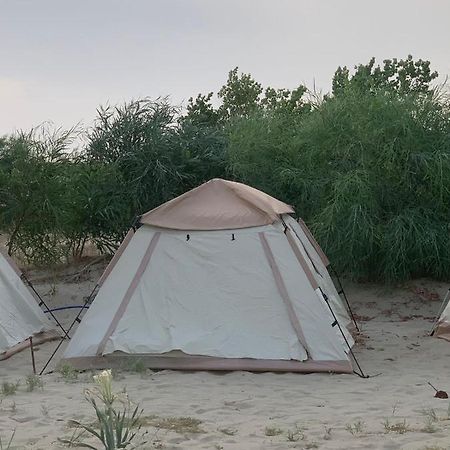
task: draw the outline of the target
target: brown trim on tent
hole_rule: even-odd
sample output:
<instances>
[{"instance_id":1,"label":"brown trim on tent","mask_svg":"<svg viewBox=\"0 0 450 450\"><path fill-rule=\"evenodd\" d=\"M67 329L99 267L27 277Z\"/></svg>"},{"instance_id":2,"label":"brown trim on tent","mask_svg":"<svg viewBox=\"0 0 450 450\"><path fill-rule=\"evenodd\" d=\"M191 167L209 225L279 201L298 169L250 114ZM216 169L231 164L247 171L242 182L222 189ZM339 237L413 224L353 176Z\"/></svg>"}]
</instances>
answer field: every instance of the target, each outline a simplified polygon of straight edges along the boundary
<instances>
[{"instance_id":1,"label":"brown trim on tent","mask_svg":"<svg viewBox=\"0 0 450 450\"><path fill-rule=\"evenodd\" d=\"M125 250L134 234L134 230L131 228L127 233L125 237L109 263L105 269L99 280L97 284L100 288L104 282L107 278L115 266Z\"/></svg>"},{"instance_id":2,"label":"brown trim on tent","mask_svg":"<svg viewBox=\"0 0 450 450\"><path fill-rule=\"evenodd\" d=\"M300 323L293 307L286 287L268 242L264 232L259 232L258 234L266 257L273 274L276 285L286 307L290 321L296 333L300 343L301 343L309 358L309 351Z\"/></svg>"},{"instance_id":3,"label":"brown trim on tent","mask_svg":"<svg viewBox=\"0 0 450 450\"><path fill-rule=\"evenodd\" d=\"M327 267L329 266L330 262L326 255L320 246L307 226L303 219L299 218L298 222L300 226L310 242L313 246L324 264L326 268Z\"/></svg>"},{"instance_id":4,"label":"brown trim on tent","mask_svg":"<svg viewBox=\"0 0 450 450\"><path fill-rule=\"evenodd\" d=\"M132 296L136 289L142 276L146 269L161 235L161 232L155 232L150 242L138 268L116 312L104 336L97 349L97 355L101 355L105 347L107 341L116 328L119 321L123 315L127 308Z\"/></svg>"},{"instance_id":5,"label":"brown trim on tent","mask_svg":"<svg viewBox=\"0 0 450 450\"><path fill-rule=\"evenodd\" d=\"M46 331L33 335L33 345L36 345L55 340L61 339L61 336L57 332L53 331ZM30 341L31 340L27 339L9 348L6 352L0 353L0 361L6 360L11 357L15 354L22 351L30 346Z\"/></svg>"},{"instance_id":6,"label":"brown trim on tent","mask_svg":"<svg viewBox=\"0 0 450 450\"><path fill-rule=\"evenodd\" d=\"M306 261L295 242L290 229L286 230L286 236L289 243L297 259L306 275L312 286L315 291L319 286Z\"/></svg>"},{"instance_id":7,"label":"brown trim on tent","mask_svg":"<svg viewBox=\"0 0 450 450\"><path fill-rule=\"evenodd\" d=\"M128 354L120 352L115 353L102 356L64 358L63 362L71 365L77 369L89 369L120 368L129 367L131 362L140 361L147 367L153 369L186 370L231 371L238 370L260 372L286 372L309 373L319 372L332 373L343 373L350 374L354 372L350 362L346 360L340 361L318 361L308 360L304 361L288 360L279 360L240 358L222 358L206 356L199 356L182 354L182 356L174 356L162 354Z\"/></svg>"}]
</instances>

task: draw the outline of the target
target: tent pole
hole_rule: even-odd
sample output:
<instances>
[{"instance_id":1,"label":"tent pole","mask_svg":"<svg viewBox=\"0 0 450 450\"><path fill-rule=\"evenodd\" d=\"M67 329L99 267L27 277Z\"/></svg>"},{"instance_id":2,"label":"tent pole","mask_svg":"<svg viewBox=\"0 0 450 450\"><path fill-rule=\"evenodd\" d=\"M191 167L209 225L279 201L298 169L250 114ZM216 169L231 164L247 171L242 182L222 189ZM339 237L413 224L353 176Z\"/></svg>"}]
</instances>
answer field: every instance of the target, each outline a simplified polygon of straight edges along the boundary
<instances>
[{"instance_id":1,"label":"tent pole","mask_svg":"<svg viewBox=\"0 0 450 450\"><path fill-rule=\"evenodd\" d=\"M68 334L72 329L75 324L75 323L79 323L81 322L80 317L82 313L88 304L92 302L96 294L96 291L98 287L98 283L97 283L92 290L90 294L85 301L84 305L83 306L80 310L75 318L69 327L67 331ZM64 336L60 341L56 348L38 375L42 375L45 370L62 345L64 341Z\"/></svg>"},{"instance_id":2,"label":"tent pole","mask_svg":"<svg viewBox=\"0 0 450 450\"><path fill-rule=\"evenodd\" d=\"M351 308L347 297L341 282L338 274L332 265L330 264L330 268L335 275L339 284L339 290L338 294L343 294L344 299L347 306L348 311L357 331L360 332L360 329L356 321L356 319ZM312 259L309 255L301 239L296 231L291 227L289 227L294 233L297 238L302 245L302 246L309 257L317 273L319 273ZM283 218L280 216L281 221L285 227L285 231L288 227Z\"/></svg>"},{"instance_id":3,"label":"tent pole","mask_svg":"<svg viewBox=\"0 0 450 450\"><path fill-rule=\"evenodd\" d=\"M67 335L71 331L75 323L80 323L81 321L80 317L83 312L86 308L88 304L92 303L95 297L100 286L100 280L103 281L101 276L99 282L98 280L91 292L84 303L83 307L82 307L73 321L67 331ZM42 375L45 370L56 354L62 345L64 338L60 340L60 341L56 348L38 375ZM134 232L141 226L140 221L141 215L135 217L132 224L132 228Z\"/></svg>"},{"instance_id":4,"label":"tent pole","mask_svg":"<svg viewBox=\"0 0 450 450\"><path fill-rule=\"evenodd\" d=\"M29 337L30 345L31 356L32 362L33 374L36 375L36 370L35 357L34 353L33 340L32 336Z\"/></svg>"},{"instance_id":5,"label":"tent pole","mask_svg":"<svg viewBox=\"0 0 450 450\"><path fill-rule=\"evenodd\" d=\"M441 315L447 306L449 302L449 300L450 288L449 288L441 304L439 311L436 316L433 322L433 324L431 330L429 334L431 336L433 335L438 322Z\"/></svg>"},{"instance_id":6,"label":"tent pole","mask_svg":"<svg viewBox=\"0 0 450 450\"><path fill-rule=\"evenodd\" d=\"M332 265L330 265L330 268L334 274L336 278L338 285L338 290L339 288L338 294L342 294L346 303L348 311L355 326L357 331L360 332L360 329L358 325L355 317L349 302L347 296L340 279L339 275Z\"/></svg>"},{"instance_id":7,"label":"tent pole","mask_svg":"<svg viewBox=\"0 0 450 450\"><path fill-rule=\"evenodd\" d=\"M63 339L67 337L70 341L70 337L67 332L56 317L37 291L31 282L23 272L21 275L22 280L25 281L30 288L37 297L39 301L39 306L44 306L49 314L50 314L55 321L56 323L62 331L64 335Z\"/></svg>"},{"instance_id":8,"label":"tent pole","mask_svg":"<svg viewBox=\"0 0 450 450\"><path fill-rule=\"evenodd\" d=\"M365 375L349 343L333 310L329 302L328 298L319 286L319 289L329 309L332 314L334 321L333 325L337 325L339 330L341 333L352 357L356 364L360 372L361 373L354 372L362 378L369 378L369 376Z\"/></svg>"}]
</instances>

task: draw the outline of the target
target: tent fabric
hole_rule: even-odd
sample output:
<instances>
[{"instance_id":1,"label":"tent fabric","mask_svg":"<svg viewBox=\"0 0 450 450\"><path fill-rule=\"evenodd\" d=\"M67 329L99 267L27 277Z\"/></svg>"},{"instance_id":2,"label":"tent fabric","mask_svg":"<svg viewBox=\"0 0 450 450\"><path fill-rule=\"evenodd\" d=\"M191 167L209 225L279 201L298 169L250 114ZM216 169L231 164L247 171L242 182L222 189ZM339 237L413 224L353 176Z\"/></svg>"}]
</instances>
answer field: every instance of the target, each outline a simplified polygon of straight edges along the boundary
<instances>
[{"instance_id":1,"label":"tent fabric","mask_svg":"<svg viewBox=\"0 0 450 450\"><path fill-rule=\"evenodd\" d=\"M289 215L283 215L283 220L288 227L294 234L297 239L294 239L308 266L318 285L327 296L334 312L343 326L346 337L353 345L354 341L348 329L352 327L352 323L346 308L343 303L335 287L331 277L325 265L322 255L323 252L320 248L321 254L317 250L318 242L311 240L311 233L304 223L299 223Z\"/></svg>"},{"instance_id":2,"label":"tent fabric","mask_svg":"<svg viewBox=\"0 0 450 450\"><path fill-rule=\"evenodd\" d=\"M280 214L293 213L292 207L258 190L240 183L219 179L213 179L141 216L140 223L165 228L183 230L205 230L238 229L270 224L275 222Z\"/></svg>"},{"instance_id":3,"label":"tent fabric","mask_svg":"<svg viewBox=\"0 0 450 450\"><path fill-rule=\"evenodd\" d=\"M232 358L282 359L304 361L308 356L289 321L288 313L276 286L270 266L265 257L258 233L264 232L284 280L313 359L318 360L346 360L347 356L340 342L336 327L331 327L333 319L324 302L313 288L302 271L285 237L281 224L237 231L233 241L230 231L191 232L188 242L185 233L172 230L162 233L151 260L115 329L107 341L102 354L110 354L116 351L144 354L162 354L176 349L188 354ZM99 346L139 267L150 242L159 229L143 225L136 233L102 287L66 349L65 357L95 356Z\"/></svg>"},{"instance_id":4,"label":"tent fabric","mask_svg":"<svg viewBox=\"0 0 450 450\"><path fill-rule=\"evenodd\" d=\"M438 320L435 328L433 331L433 336L440 338L450 341L450 302L448 302L441 314Z\"/></svg>"},{"instance_id":5,"label":"tent fabric","mask_svg":"<svg viewBox=\"0 0 450 450\"><path fill-rule=\"evenodd\" d=\"M30 337L42 332L49 331L54 328L51 322L47 318L28 289L20 279L19 272L16 267L12 265L6 255L0 251L0 354L6 352L13 347L22 342Z\"/></svg>"},{"instance_id":6,"label":"tent fabric","mask_svg":"<svg viewBox=\"0 0 450 450\"><path fill-rule=\"evenodd\" d=\"M236 195L224 180L212 180L210 187L191 191L185 195L190 205L200 205L197 195L204 200L205 189L215 212L215 207L210 189L220 188L218 195L222 199L222 190L231 191L237 212L233 215L232 200L222 219L230 227L230 218L238 218L234 228L221 228L219 218L206 214L202 217L215 229L177 229L169 218L162 227L164 215L148 216L158 222L149 226L143 215L141 227L129 234L125 245L121 246L120 255L102 278L102 284L95 299L65 350L64 359L76 367L85 368L112 366L133 356L138 357L150 367L208 370L272 370L305 372L322 371L352 372L348 349L335 321L334 312L343 330L350 321L315 246L299 224L289 215L290 207L258 191L255 196L273 205L274 220L257 226L242 226L242 197ZM185 221L176 204L170 202L160 207L160 211L169 205L167 212L171 219L179 215L179 227L186 225L196 215L191 212ZM253 194L254 189L246 187L237 190ZM180 207L183 212L187 206L181 200ZM349 332L347 338L351 346L353 341Z\"/></svg>"}]
</instances>

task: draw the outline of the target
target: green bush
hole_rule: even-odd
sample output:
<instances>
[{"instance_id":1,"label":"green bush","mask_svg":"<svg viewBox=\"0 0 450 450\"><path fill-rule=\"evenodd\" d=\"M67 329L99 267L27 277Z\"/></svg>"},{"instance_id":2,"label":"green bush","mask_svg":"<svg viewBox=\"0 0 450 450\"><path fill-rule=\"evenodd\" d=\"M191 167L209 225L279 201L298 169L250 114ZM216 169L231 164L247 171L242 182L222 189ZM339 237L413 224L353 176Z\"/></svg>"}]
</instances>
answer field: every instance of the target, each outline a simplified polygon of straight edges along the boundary
<instances>
[{"instance_id":1,"label":"green bush","mask_svg":"<svg viewBox=\"0 0 450 450\"><path fill-rule=\"evenodd\" d=\"M353 278L392 281L418 276L449 278L450 271L450 102L445 90L431 87L437 75L430 69L430 62L409 58L388 60L377 66L373 60L352 70L339 67L333 79L332 92L322 97L300 85L295 90L265 88L248 74L242 74L233 68L215 101L213 92L190 99L185 113L165 99L143 99L99 110L97 119L78 151L72 152L75 130L53 132L42 128L0 139L0 228L8 237L8 252L21 254L30 262L48 264L73 256L81 256L87 242L94 243L101 252L113 252L136 216L214 177L223 177L248 183L293 205L298 213L311 227L335 267Z\"/></svg>"}]
</instances>

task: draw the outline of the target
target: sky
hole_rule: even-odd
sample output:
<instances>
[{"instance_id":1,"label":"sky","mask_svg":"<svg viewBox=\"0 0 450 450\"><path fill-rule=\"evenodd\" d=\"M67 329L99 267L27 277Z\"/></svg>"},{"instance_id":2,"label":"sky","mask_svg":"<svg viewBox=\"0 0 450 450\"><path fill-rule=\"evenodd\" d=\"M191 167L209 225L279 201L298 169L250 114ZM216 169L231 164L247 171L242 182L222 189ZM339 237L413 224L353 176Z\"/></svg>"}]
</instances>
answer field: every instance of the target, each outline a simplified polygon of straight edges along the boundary
<instances>
[{"instance_id":1,"label":"sky","mask_svg":"<svg viewBox=\"0 0 450 450\"><path fill-rule=\"evenodd\" d=\"M237 66L266 86L294 88L301 83L324 93L330 89L332 75L338 66L366 63L373 55L379 62L387 58L403 58L410 54L417 58L430 60L443 79L450 74L450 0L129 0L0 0L0 135L50 122L56 127L68 128L78 123L85 127L91 127L99 105L111 105L142 97L170 96L173 103L183 105L192 96L218 90L226 80L228 71Z\"/></svg>"}]
</instances>

